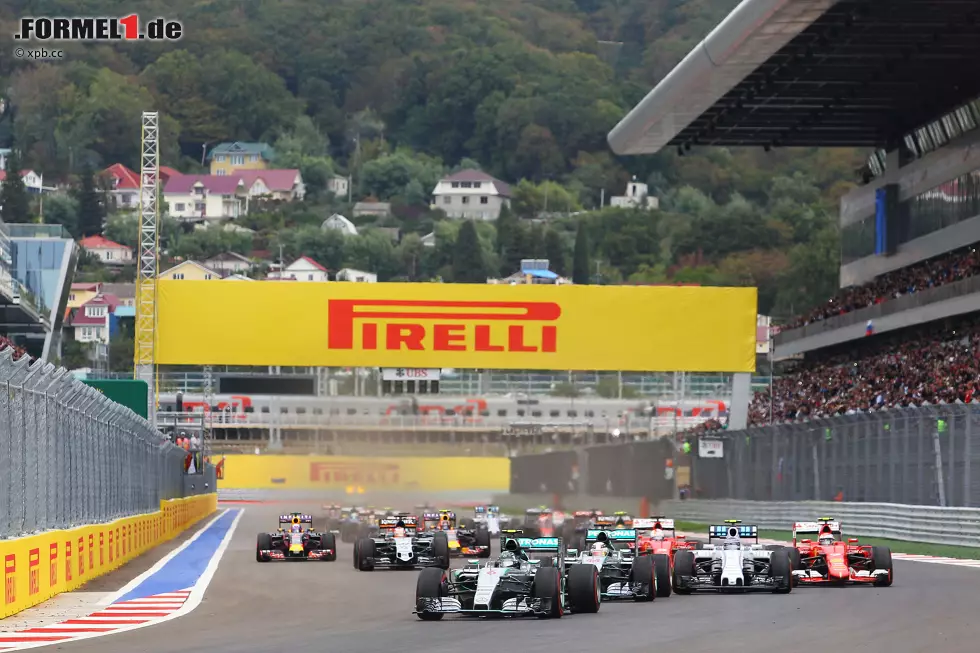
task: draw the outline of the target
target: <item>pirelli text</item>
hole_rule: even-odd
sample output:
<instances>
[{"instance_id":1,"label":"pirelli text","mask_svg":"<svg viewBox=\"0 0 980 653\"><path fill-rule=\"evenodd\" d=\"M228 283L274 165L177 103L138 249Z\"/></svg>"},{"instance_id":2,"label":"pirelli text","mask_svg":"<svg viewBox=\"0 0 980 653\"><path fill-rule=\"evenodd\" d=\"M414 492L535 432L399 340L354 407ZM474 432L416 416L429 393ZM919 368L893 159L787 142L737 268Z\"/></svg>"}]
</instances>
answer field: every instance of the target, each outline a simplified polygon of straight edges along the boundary
<instances>
[{"instance_id":1,"label":"pirelli text","mask_svg":"<svg viewBox=\"0 0 980 653\"><path fill-rule=\"evenodd\" d=\"M122 41L129 40L176 41L183 36L183 27L180 22L159 17L143 22L136 13L121 17L23 17L20 21L20 32L14 35L15 40L50 42L55 41Z\"/></svg>"}]
</instances>

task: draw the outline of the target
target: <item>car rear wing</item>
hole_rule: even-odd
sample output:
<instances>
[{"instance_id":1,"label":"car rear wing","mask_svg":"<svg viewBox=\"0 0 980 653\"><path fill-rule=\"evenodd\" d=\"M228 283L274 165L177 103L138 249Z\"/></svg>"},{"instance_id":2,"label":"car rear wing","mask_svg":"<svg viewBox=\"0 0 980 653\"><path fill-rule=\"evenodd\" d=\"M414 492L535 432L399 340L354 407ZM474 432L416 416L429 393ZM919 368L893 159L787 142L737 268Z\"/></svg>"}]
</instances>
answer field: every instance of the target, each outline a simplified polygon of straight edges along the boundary
<instances>
[{"instance_id":1,"label":"car rear wing","mask_svg":"<svg viewBox=\"0 0 980 653\"><path fill-rule=\"evenodd\" d=\"M600 535L604 532L609 541L614 542L631 541L635 541L637 534L635 529L607 530L591 529L586 532L586 542L593 542L597 541Z\"/></svg>"},{"instance_id":2,"label":"car rear wing","mask_svg":"<svg viewBox=\"0 0 980 653\"><path fill-rule=\"evenodd\" d=\"M723 525L709 525L708 536L709 543L713 539L726 539L732 537L736 537L740 539L754 539L758 544L758 526L752 525L736 524L731 523Z\"/></svg>"},{"instance_id":3,"label":"car rear wing","mask_svg":"<svg viewBox=\"0 0 980 653\"><path fill-rule=\"evenodd\" d=\"M831 533L837 541L843 540L841 525L840 521L834 521L827 518L823 518L813 522L798 522L794 523L792 536L794 543L799 539L814 539L810 536L818 537L825 532Z\"/></svg>"},{"instance_id":4,"label":"car rear wing","mask_svg":"<svg viewBox=\"0 0 980 653\"><path fill-rule=\"evenodd\" d=\"M656 518L637 518L633 520L633 528L637 530L653 530L658 529L666 531L675 531L674 519Z\"/></svg>"},{"instance_id":5,"label":"car rear wing","mask_svg":"<svg viewBox=\"0 0 980 653\"><path fill-rule=\"evenodd\" d=\"M294 514L279 515L279 524L290 524L294 523L294 519L298 520L296 523L312 525L313 521L312 515L306 515L298 513Z\"/></svg>"},{"instance_id":6,"label":"car rear wing","mask_svg":"<svg viewBox=\"0 0 980 653\"><path fill-rule=\"evenodd\" d=\"M418 525L418 520L416 516L410 515L404 516L393 516L380 518L378 521L378 527L381 529L394 529L400 522L405 528L412 529L417 529Z\"/></svg>"}]
</instances>

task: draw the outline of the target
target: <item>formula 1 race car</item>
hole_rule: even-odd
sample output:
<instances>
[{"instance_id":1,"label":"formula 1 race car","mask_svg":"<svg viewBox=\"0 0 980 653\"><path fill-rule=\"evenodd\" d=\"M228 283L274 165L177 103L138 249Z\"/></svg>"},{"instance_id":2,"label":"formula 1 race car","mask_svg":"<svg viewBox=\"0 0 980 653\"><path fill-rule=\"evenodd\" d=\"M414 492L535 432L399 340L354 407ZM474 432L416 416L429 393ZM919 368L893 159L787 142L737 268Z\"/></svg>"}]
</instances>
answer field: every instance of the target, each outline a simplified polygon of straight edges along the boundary
<instances>
[{"instance_id":1,"label":"formula 1 race car","mask_svg":"<svg viewBox=\"0 0 980 653\"><path fill-rule=\"evenodd\" d=\"M576 565L593 565L598 570L601 596L605 599L631 599L638 602L652 601L659 595L657 589L658 578L655 573L655 562L659 561L661 567L668 568L667 555L647 555L638 557L634 555L637 532L630 529L608 531L598 530L588 530L585 537L586 547L580 551L569 549L566 563L568 572ZM668 585L670 580L667 575Z\"/></svg>"},{"instance_id":2,"label":"formula 1 race car","mask_svg":"<svg viewBox=\"0 0 980 653\"><path fill-rule=\"evenodd\" d=\"M442 532L418 533L418 521L416 516L406 514L397 516L381 518L378 522L379 533L375 537L359 539L354 546L354 568L363 571L372 571L376 568L402 568L436 567L440 569L448 569L450 564L450 553L447 535Z\"/></svg>"},{"instance_id":3,"label":"formula 1 race car","mask_svg":"<svg viewBox=\"0 0 980 653\"><path fill-rule=\"evenodd\" d=\"M891 586L893 581L893 566L890 548L882 546L859 545L857 538L850 538L845 542L842 535L841 524L829 517L823 517L814 522L795 522L793 529L793 548L788 551L794 560L793 584L872 584L876 586Z\"/></svg>"},{"instance_id":4,"label":"formula 1 race car","mask_svg":"<svg viewBox=\"0 0 980 653\"><path fill-rule=\"evenodd\" d=\"M341 531L341 527L344 516L344 511L347 510L349 515L349 509L344 508L338 504L329 504L322 507L326 517L326 526L325 531L339 534Z\"/></svg>"},{"instance_id":5,"label":"formula 1 race car","mask_svg":"<svg viewBox=\"0 0 980 653\"><path fill-rule=\"evenodd\" d=\"M702 549L676 551L674 559L674 575L673 590L679 594L689 594L693 591L770 591L774 593L789 593L792 588L792 563L787 549L769 550L758 543L758 526L743 525L737 520L727 520L725 525L709 525L708 542ZM723 540L724 544L712 544L712 540ZM756 541L751 544L744 543L746 539Z\"/></svg>"},{"instance_id":6,"label":"formula 1 race car","mask_svg":"<svg viewBox=\"0 0 980 653\"><path fill-rule=\"evenodd\" d=\"M490 535L499 535L501 529L499 515L499 506L490 505L486 506L474 506L474 515L472 522L474 528L479 525L484 525Z\"/></svg>"},{"instance_id":7,"label":"formula 1 race car","mask_svg":"<svg viewBox=\"0 0 980 653\"><path fill-rule=\"evenodd\" d=\"M526 510L523 524L520 528L526 536L532 538L551 537L555 537L555 530L552 510L545 507L533 508Z\"/></svg>"},{"instance_id":8,"label":"formula 1 race car","mask_svg":"<svg viewBox=\"0 0 980 653\"><path fill-rule=\"evenodd\" d=\"M279 528L273 533L259 533L257 537L256 558L257 562L267 562L275 560L313 560L332 561L336 560L336 542L334 533L319 533L312 528L313 517L298 512L279 516Z\"/></svg>"},{"instance_id":9,"label":"formula 1 race car","mask_svg":"<svg viewBox=\"0 0 980 653\"><path fill-rule=\"evenodd\" d=\"M422 620L440 620L446 614L460 614L466 616L535 616L539 618L560 618L568 611L575 613L596 613L601 604L597 568L593 565L573 565L567 574L563 572L565 565L563 541L560 537L524 538L520 530L506 530L501 533L501 554L497 560L481 565L474 561L461 569L449 571L429 568L422 570L417 581L415 614Z\"/></svg>"},{"instance_id":10,"label":"formula 1 race car","mask_svg":"<svg viewBox=\"0 0 980 653\"><path fill-rule=\"evenodd\" d=\"M659 516L649 518L637 518L633 520L633 526L636 533L636 555L641 556L652 554L654 558L654 567L657 580L657 597L668 597L672 592L674 561L676 552L683 550L694 550L696 547L694 543L687 541L685 537L676 535L674 520Z\"/></svg>"}]
</instances>

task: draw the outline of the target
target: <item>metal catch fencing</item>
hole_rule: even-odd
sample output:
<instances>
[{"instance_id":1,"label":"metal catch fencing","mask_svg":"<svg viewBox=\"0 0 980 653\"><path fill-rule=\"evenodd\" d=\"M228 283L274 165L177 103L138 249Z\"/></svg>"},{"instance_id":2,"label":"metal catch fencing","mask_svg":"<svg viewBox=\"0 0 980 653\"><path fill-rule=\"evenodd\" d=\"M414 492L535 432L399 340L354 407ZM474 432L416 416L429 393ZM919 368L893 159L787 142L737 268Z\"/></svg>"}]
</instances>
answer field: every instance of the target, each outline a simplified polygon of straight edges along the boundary
<instances>
[{"instance_id":1,"label":"metal catch fencing","mask_svg":"<svg viewBox=\"0 0 980 653\"><path fill-rule=\"evenodd\" d=\"M111 521L120 517L159 510L159 501L184 496L184 452L170 442L144 419L71 376L68 371L39 361L31 363L26 356L14 362L10 348L0 351L0 538L14 537L34 532Z\"/></svg>"},{"instance_id":2,"label":"metal catch fencing","mask_svg":"<svg viewBox=\"0 0 980 653\"><path fill-rule=\"evenodd\" d=\"M676 497L678 488L684 486L690 498L766 501L825 501L872 502L941 506L980 507L980 403L913 407L732 431L718 431L702 437L722 440L722 457L699 458L697 439L691 439L691 454L685 454L671 438L580 448L574 462L563 452L516 458L513 465L520 470L520 482L512 484L511 492L585 493L598 496L645 497L656 502ZM575 464L581 490L571 491L566 480Z\"/></svg>"}]
</instances>

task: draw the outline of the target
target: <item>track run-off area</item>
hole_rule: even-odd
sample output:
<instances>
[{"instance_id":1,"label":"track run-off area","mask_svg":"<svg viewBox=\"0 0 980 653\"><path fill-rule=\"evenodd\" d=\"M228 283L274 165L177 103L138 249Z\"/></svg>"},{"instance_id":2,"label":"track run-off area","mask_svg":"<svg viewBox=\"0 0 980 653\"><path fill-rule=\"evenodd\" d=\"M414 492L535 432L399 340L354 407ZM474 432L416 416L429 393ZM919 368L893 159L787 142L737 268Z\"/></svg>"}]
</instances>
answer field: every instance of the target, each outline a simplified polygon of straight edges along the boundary
<instances>
[{"instance_id":1,"label":"track run-off area","mask_svg":"<svg viewBox=\"0 0 980 653\"><path fill-rule=\"evenodd\" d=\"M86 639L50 642L43 648L74 653L264 653L275 650L334 650L346 653L487 651L510 647L524 652L677 650L689 653L807 651L824 647L855 652L976 652L980 641L980 619L976 618L980 581L980 568L896 559L893 587L797 587L788 595L757 593L745 595L698 594L660 598L651 603L604 602L597 615L567 615L560 620L447 618L439 622L421 622L413 613L417 571L356 571L352 565L353 545L340 542L337 561L260 563L255 560L256 533L273 529L283 509L321 515L320 505L236 505L218 519L225 519L222 537L204 530L171 562L164 558L146 580L131 582L106 601L112 604L111 615L163 598L173 614L166 620L91 635ZM4 641L0 648L12 651L24 647Z\"/></svg>"}]
</instances>

